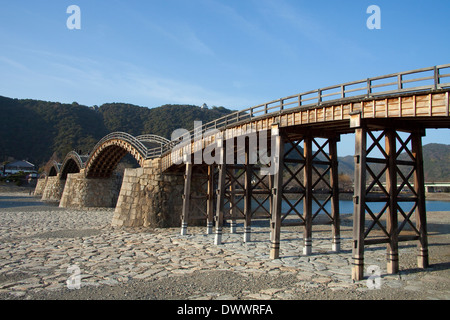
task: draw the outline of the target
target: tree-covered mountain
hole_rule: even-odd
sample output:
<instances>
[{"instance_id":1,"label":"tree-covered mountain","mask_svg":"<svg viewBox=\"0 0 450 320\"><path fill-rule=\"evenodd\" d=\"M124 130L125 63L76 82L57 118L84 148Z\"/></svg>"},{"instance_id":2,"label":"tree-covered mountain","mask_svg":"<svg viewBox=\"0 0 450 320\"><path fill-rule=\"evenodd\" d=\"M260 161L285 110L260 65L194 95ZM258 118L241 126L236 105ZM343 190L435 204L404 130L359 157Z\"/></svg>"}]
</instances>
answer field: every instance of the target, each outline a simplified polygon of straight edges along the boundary
<instances>
[{"instance_id":1,"label":"tree-covered mountain","mask_svg":"<svg viewBox=\"0 0 450 320\"><path fill-rule=\"evenodd\" d=\"M97 107L87 107L77 103L67 104L28 99L13 99L0 96L0 162L4 161L11 157L18 159L26 159L39 166L45 164L54 153L61 159L71 150L80 150L84 153L89 152L99 140L110 132L121 131L137 136L143 134L156 134L168 138L175 129L182 128L192 130L195 120L205 123L233 112L223 107L203 108L191 105L166 105L152 109L124 103L110 103Z\"/></svg>"},{"instance_id":2,"label":"tree-covered mountain","mask_svg":"<svg viewBox=\"0 0 450 320\"><path fill-rule=\"evenodd\" d=\"M423 149L424 167L424 171L425 181L430 182L446 182L450 181L450 145L438 144L432 143L424 146Z\"/></svg>"}]
</instances>

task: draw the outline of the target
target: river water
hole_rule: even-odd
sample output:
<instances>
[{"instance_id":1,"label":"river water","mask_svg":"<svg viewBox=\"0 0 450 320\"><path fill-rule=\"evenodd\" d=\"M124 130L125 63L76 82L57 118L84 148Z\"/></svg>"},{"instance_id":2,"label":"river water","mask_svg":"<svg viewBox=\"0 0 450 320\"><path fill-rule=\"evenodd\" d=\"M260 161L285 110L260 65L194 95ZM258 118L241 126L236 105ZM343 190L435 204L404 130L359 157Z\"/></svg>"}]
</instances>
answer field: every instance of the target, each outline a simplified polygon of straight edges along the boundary
<instances>
[{"instance_id":1,"label":"river water","mask_svg":"<svg viewBox=\"0 0 450 320\"><path fill-rule=\"evenodd\" d=\"M450 201L426 201L426 212L441 211L446 211L450 212ZM295 214L295 211L291 210L293 206L298 213L303 213L303 200L296 204L296 200L290 200L290 205L285 201L282 202L282 213L287 213L289 210L291 214ZM351 214L353 211L353 201L349 200L339 200L339 210L341 214ZM375 213L380 212L386 203L374 202L372 203L368 203L369 209ZM403 211L407 214L413 207L414 203L410 202L399 202L400 205ZM331 213L331 200L323 207L329 213ZM319 204L313 201L313 214L320 208ZM268 200L260 204L269 212L269 202ZM253 198L252 205L252 211L259 207L259 203L257 203ZM243 208L243 201L239 201L238 205L242 211ZM264 211L261 207L256 211ZM322 203L322 200L319 201Z\"/></svg>"}]
</instances>

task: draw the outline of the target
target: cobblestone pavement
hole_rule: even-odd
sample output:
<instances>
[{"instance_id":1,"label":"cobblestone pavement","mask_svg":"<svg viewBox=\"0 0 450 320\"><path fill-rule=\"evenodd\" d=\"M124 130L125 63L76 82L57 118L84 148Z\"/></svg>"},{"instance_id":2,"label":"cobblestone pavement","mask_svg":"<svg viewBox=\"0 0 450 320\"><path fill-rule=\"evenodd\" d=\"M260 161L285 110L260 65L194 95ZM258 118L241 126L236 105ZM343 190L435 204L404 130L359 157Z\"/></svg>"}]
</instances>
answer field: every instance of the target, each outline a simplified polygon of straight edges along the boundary
<instances>
[{"instance_id":1,"label":"cobblestone pavement","mask_svg":"<svg viewBox=\"0 0 450 320\"><path fill-rule=\"evenodd\" d=\"M69 210L43 204L31 197L20 194L0 194L0 299L4 299L111 298L153 299L299 299L306 297L316 299L355 299L364 298L411 299L450 299L450 249L447 214L445 222L430 223L430 258L432 267L424 271L416 268L416 242L400 243L400 275L386 275L385 246L368 247L365 256L365 265L380 268L381 277L371 275L372 282L365 280L354 283L351 279L351 222L343 218L342 225L341 251L337 253L331 252L331 227L326 225L313 227L313 255L302 256L302 230L299 226L282 228L280 258L276 260L269 259L269 230L267 221L256 221L253 228L252 242L243 243L242 225L236 234L229 234L226 227L223 237L223 244L219 246L214 245L214 235L204 235L205 228L189 227L187 236L180 236L178 228L156 229L113 229L110 225L113 213L112 209ZM67 280L77 274L72 267L79 268L81 289L68 289ZM95 290L101 290L106 288L117 292L106 297L95 295ZM138 294L139 290L132 291L136 284L145 286L145 293Z\"/></svg>"}]
</instances>

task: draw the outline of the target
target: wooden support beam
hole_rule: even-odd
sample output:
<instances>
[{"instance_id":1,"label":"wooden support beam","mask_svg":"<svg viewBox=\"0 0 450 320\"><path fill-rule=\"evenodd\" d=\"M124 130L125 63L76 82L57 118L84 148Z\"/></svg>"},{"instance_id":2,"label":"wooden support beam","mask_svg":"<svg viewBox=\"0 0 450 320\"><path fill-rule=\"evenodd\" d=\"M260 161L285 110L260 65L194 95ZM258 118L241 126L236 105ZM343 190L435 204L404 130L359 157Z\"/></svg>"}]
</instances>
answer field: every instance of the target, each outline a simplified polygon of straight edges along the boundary
<instances>
[{"instance_id":1,"label":"wooden support beam","mask_svg":"<svg viewBox=\"0 0 450 320\"><path fill-rule=\"evenodd\" d=\"M273 207L274 203L273 200L274 196L273 193L274 183L274 179L275 173L268 175L269 190L270 194L269 199L270 217L270 227L271 225L270 232L270 239L272 239L272 227L273 211L274 213ZM276 172L281 169L281 171L283 167L279 167Z\"/></svg>"},{"instance_id":2,"label":"wooden support beam","mask_svg":"<svg viewBox=\"0 0 450 320\"><path fill-rule=\"evenodd\" d=\"M208 234L212 234L213 230L214 216L214 166L209 164L208 168L208 172L207 193L207 229L206 233Z\"/></svg>"},{"instance_id":3,"label":"wooden support beam","mask_svg":"<svg viewBox=\"0 0 450 320\"><path fill-rule=\"evenodd\" d=\"M278 150L278 157L275 157L273 165L275 166L275 174L273 178L272 199L271 208L272 212L271 223L271 240L270 259L278 259L279 257L280 244L281 216L282 193L283 191L283 168L284 142L282 141L282 137L279 135L273 139L276 139L275 146L276 150ZM273 149L272 152L276 152Z\"/></svg>"},{"instance_id":4,"label":"wooden support beam","mask_svg":"<svg viewBox=\"0 0 450 320\"><path fill-rule=\"evenodd\" d=\"M312 186L313 183L312 178L312 165L313 167L312 158L312 139L311 135L307 135L304 139L304 155L305 159L304 176L305 196L303 206L304 204L303 215L305 224L304 229L303 237L304 241L303 254L306 255L310 255L312 251L312 200L313 195Z\"/></svg>"},{"instance_id":5,"label":"wooden support beam","mask_svg":"<svg viewBox=\"0 0 450 320\"><path fill-rule=\"evenodd\" d=\"M415 212L416 216L416 226L419 233L419 242L418 247L419 251L418 258L418 268L425 268L429 267L428 245L427 232L426 211L425 200L424 173L421 132L417 131L412 134L412 152L415 158L416 164L416 168L414 174L414 188L417 195L417 207Z\"/></svg>"},{"instance_id":6,"label":"wooden support beam","mask_svg":"<svg viewBox=\"0 0 450 320\"><path fill-rule=\"evenodd\" d=\"M186 163L186 169L184 178L185 180L183 199L182 217L181 228L181 235L186 235L187 233L187 229L190 207L190 197L191 189L192 167L192 163Z\"/></svg>"},{"instance_id":7,"label":"wooden support beam","mask_svg":"<svg viewBox=\"0 0 450 320\"><path fill-rule=\"evenodd\" d=\"M231 219L230 224L230 232L231 234L235 234L236 232L236 213L235 194L235 185L234 181L230 181L230 192L229 196L230 212Z\"/></svg>"},{"instance_id":8,"label":"wooden support beam","mask_svg":"<svg viewBox=\"0 0 450 320\"><path fill-rule=\"evenodd\" d=\"M352 279L358 281L363 279L364 273L364 239L365 217L365 204L366 182L366 140L367 142L366 128L360 127L355 129L355 162L354 185L354 190L353 231L352 262Z\"/></svg>"},{"instance_id":9,"label":"wooden support beam","mask_svg":"<svg viewBox=\"0 0 450 320\"><path fill-rule=\"evenodd\" d=\"M396 152L396 134L394 128L386 129L385 140L385 151L388 157L388 166L386 176L386 189L390 196L388 201L389 203L386 212L386 228L389 235L389 241L387 245L387 272L391 274L395 274L399 271L398 248L398 226L397 203L397 198L398 194L397 189L397 175Z\"/></svg>"},{"instance_id":10,"label":"wooden support beam","mask_svg":"<svg viewBox=\"0 0 450 320\"><path fill-rule=\"evenodd\" d=\"M217 195L216 218L216 222L215 245L222 245L222 233L224 214L225 188L226 173L227 167L226 169L225 156L225 140L221 139L221 142L218 141L218 148L220 153L219 166L219 171L218 184Z\"/></svg>"},{"instance_id":11,"label":"wooden support beam","mask_svg":"<svg viewBox=\"0 0 450 320\"><path fill-rule=\"evenodd\" d=\"M331 201L332 221L332 251L336 252L340 252L340 222L339 199L339 190L338 167L338 162L337 143L340 137L336 136L336 137L329 139L329 150L331 161L331 168L330 179L332 190L332 203Z\"/></svg>"},{"instance_id":12,"label":"wooden support beam","mask_svg":"<svg viewBox=\"0 0 450 320\"><path fill-rule=\"evenodd\" d=\"M251 182L252 174L252 166L250 163L250 158L249 149L246 145L245 156L245 160L244 171L245 169L244 178L244 214L245 218L244 223L244 236L243 241L248 243L251 239L251 228L252 208L251 203L252 205L252 180Z\"/></svg>"}]
</instances>

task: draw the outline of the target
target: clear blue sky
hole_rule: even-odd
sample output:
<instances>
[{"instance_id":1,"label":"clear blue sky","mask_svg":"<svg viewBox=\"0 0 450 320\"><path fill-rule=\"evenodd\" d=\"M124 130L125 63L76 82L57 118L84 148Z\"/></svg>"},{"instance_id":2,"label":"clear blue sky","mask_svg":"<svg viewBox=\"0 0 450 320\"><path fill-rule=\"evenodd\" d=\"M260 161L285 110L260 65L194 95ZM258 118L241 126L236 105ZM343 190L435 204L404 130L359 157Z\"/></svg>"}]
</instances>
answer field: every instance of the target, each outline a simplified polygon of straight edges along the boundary
<instances>
[{"instance_id":1,"label":"clear blue sky","mask_svg":"<svg viewBox=\"0 0 450 320\"><path fill-rule=\"evenodd\" d=\"M450 63L450 0L412 1L371 1L229 0L153 0L146 1L126 0L72 0L10 1L0 0L0 95L16 98L28 98L69 103L74 101L89 106L112 102L125 102L153 108L164 104L204 104L222 106L232 109L241 109L300 92L353 80L436 65ZM367 7L374 4L381 8L381 30L370 30L366 27ZM81 8L81 30L68 30L66 22L70 15L66 11L68 6L75 4ZM428 130L425 142L449 143L450 130ZM343 154L352 154L352 144L343 150Z\"/></svg>"}]
</instances>

